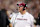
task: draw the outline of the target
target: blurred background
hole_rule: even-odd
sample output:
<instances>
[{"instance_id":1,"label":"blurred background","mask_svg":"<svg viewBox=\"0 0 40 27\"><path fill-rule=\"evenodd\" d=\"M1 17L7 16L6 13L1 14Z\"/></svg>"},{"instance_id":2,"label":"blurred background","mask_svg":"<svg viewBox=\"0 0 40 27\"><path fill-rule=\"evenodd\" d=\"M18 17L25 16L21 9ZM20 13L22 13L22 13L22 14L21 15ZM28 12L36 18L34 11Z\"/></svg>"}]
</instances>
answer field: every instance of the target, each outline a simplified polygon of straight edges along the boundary
<instances>
[{"instance_id":1,"label":"blurred background","mask_svg":"<svg viewBox=\"0 0 40 27\"><path fill-rule=\"evenodd\" d=\"M40 13L40 0L0 0L0 10L4 8L7 10L8 16L14 12L17 13L18 12L17 9L17 4L16 6L17 2L21 2L21 1L27 4L28 5L27 10L27 11L33 15L35 19L35 21L34 19L35 25L40 25L39 21L40 23L40 17L39 19Z\"/></svg>"}]
</instances>

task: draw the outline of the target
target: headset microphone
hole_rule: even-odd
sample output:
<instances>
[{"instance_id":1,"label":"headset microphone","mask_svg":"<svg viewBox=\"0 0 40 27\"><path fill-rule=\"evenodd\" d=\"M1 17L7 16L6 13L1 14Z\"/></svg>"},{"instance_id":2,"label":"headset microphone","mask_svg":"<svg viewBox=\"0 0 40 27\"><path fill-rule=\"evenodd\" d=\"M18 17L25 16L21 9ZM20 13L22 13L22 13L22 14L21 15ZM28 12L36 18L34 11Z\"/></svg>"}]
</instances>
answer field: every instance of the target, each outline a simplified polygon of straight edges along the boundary
<instances>
[{"instance_id":1,"label":"headset microphone","mask_svg":"<svg viewBox=\"0 0 40 27\"><path fill-rule=\"evenodd\" d=\"M25 5L23 9L24 12L26 5L26 4Z\"/></svg>"}]
</instances>

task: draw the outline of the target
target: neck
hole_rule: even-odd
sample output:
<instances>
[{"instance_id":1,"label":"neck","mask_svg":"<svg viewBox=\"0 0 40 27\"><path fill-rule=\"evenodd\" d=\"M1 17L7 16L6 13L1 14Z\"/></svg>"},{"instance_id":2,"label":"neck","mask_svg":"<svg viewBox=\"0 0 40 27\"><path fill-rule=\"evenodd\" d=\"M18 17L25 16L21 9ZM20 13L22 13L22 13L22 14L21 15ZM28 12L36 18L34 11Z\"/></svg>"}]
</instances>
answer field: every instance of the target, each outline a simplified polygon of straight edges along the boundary
<instances>
[{"instance_id":1,"label":"neck","mask_svg":"<svg viewBox=\"0 0 40 27\"><path fill-rule=\"evenodd\" d=\"M22 15L26 13L26 10L20 12Z\"/></svg>"}]
</instances>

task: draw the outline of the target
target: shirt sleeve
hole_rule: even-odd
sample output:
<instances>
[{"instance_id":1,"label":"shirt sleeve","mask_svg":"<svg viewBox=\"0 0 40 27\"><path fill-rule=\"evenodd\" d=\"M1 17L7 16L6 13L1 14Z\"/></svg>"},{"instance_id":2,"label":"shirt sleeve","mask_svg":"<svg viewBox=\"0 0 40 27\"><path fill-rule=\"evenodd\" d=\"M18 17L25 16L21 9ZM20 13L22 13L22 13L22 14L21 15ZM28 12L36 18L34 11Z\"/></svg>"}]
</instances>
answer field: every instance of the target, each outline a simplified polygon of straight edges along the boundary
<instances>
[{"instance_id":1,"label":"shirt sleeve","mask_svg":"<svg viewBox=\"0 0 40 27\"><path fill-rule=\"evenodd\" d=\"M16 15L14 14L11 18L10 22L12 25L13 26L14 26L15 20Z\"/></svg>"},{"instance_id":2,"label":"shirt sleeve","mask_svg":"<svg viewBox=\"0 0 40 27\"><path fill-rule=\"evenodd\" d=\"M15 17L11 17L11 18L10 22L13 23L13 18Z\"/></svg>"},{"instance_id":3,"label":"shirt sleeve","mask_svg":"<svg viewBox=\"0 0 40 27\"><path fill-rule=\"evenodd\" d=\"M13 16L11 18L10 22L13 23L15 22L15 19L16 15L14 13Z\"/></svg>"},{"instance_id":4,"label":"shirt sleeve","mask_svg":"<svg viewBox=\"0 0 40 27\"><path fill-rule=\"evenodd\" d=\"M35 17L31 16L31 27L34 27L34 18Z\"/></svg>"}]
</instances>

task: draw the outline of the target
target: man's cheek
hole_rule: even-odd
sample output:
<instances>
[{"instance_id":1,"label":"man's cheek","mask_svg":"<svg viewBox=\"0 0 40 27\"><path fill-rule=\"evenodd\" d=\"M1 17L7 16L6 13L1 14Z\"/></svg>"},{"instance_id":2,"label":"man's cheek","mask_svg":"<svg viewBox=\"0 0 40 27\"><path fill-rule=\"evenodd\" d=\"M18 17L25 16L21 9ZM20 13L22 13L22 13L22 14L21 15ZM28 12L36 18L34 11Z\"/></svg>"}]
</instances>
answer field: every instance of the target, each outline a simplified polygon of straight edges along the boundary
<instances>
[{"instance_id":1,"label":"man's cheek","mask_svg":"<svg viewBox=\"0 0 40 27\"><path fill-rule=\"evenodd\" d=\"M21 11L23 8L20 8Z\"/></svg>"}]
</instances>

